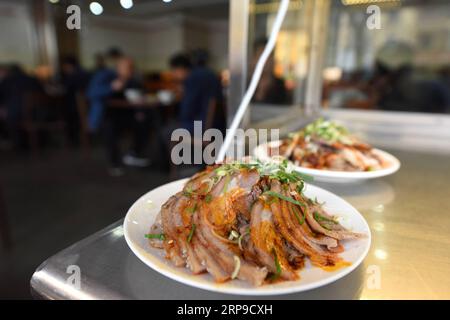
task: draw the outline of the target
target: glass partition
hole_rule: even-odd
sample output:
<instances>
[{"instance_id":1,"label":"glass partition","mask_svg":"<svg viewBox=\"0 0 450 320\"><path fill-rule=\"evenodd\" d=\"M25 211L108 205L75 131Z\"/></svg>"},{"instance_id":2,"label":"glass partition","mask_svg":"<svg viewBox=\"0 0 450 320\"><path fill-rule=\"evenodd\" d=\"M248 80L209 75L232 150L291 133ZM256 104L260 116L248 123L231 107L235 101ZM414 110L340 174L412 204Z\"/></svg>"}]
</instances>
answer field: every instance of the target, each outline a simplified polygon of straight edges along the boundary
<instances>
[{"instance_id":1,"label":"glass partition","mask_svg":"<svg viewBox=\"0 0 450 320\"><path fill-rule=\"evenodd\" d=\"M259 86L256 92L253 100L255 103L270 104L276 104L284 106L299 104L301 100L300 88L304 86L304 82L308 68L309 45L310 41L308 31L308 25L309 19L306 13L309 9L307 5L301 1L293 1L291 4L283 25L282 29L279 34L274 52L267 63ZM249 48L248 60L249 70L249 75L251 75L255 65L265 45L271 30L275 15L280 1L252 0L250 6L250 16L248 48Z\"/></svg>"},{"instance_id":2,"label":"glass partition","mask_svg":"<svg viewBox=\"0 0 450 320\"><path fill-rule=\"evenodd\" d=\"M295 109L301 111L305 106L305 96L307 85L307 78L310 67L311 33L314 5L313 1L292 0L286 17L284 21L273 53L268 61L253 99L250 121L254 123L272 119L287 114ZM251 0L249 7L247 54L248 78L252 73L257 61L264 48L271 30L280 1L258 0Z\"/></svg>"},{"instance_id":3,"label":"glass partition","mask_svg":"<svg viewBox=\"0 0 450 320\"><path fill-rule=\"evenodd\" d=\"M332 2L323 76L323 90L322 103L325 108L336 109L357 109L438 113L450 113L450 19L448 14L450 10L450 1L370 1L371 7L368 1L341 0Z\"/></svg>"},{"instance_id":4,"label":"glass partition","mask_svg":"<svg viewBox=\"0 0 450 320\"><path fill-rule=\"evenodd\" d=\"M342 0L338 1L320 0L292 0L273 53L267 64L257 91L254 97L247 121L244 125L260 123L280 118L291 118L294 111L299 114L314 115L323 110L340 110L344 109L418 112L423 113L450 113L450 16L450 2L437 0L426 1L408 0ZM232 34L231 41L240 35L247 45L245 59L241 57L241 63L246 70L242 75L243 83L248 80L270 32L280 1L276 0L249 0L247 7L246 30ZM239 101L236 94L231 89L231 101ZM231 20L237 11L231 10ZM235 1L243 6L246 1ZM233 52L231 51L231 61L233 64Z\"/></svg>"}]
</instances>

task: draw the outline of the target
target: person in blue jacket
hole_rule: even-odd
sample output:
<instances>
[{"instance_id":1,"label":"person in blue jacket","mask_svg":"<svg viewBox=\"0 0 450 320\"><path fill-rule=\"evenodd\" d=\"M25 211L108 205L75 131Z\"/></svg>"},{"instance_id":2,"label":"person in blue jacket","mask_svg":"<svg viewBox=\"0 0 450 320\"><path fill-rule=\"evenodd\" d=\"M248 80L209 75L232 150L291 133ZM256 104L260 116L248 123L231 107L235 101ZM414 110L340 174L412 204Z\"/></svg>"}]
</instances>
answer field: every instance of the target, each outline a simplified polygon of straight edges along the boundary
<instances>
[{"instance_id":1,"label":"person in blue jacket","mask_svg":"<svg viewBox=\"0 0 450 320\"><path fill-rule=\"evenodd\" d=\"M123 55L119 49L113 48L106 53L106 68L98 70L93 76L87 89L87 97L90 104L90 108L88 116L88 122L89 130L93 133L98 132L104 116L105 100L109 97L114 94L112 83L117 78L116 65L119 60Z\"/></svg>"}]
</instances>

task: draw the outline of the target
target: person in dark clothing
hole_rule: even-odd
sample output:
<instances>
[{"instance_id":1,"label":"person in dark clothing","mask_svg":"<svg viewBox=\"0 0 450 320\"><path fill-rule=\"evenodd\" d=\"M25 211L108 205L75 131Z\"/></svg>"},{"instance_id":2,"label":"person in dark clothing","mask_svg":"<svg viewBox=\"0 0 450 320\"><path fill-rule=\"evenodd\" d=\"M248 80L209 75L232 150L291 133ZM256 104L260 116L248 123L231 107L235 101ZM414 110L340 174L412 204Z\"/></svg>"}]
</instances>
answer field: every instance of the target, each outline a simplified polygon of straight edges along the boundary
<instances>
[{"instance_id":1,"label":"person in dark clothing","mask_svg":"<svg viewBox=\"0 0 450 320\"><path fill-rule=\"evenodd\" d=\"M148 144L151 117L150 112L139 108L139 101L134 101L136 105L136 109L124 108L121 106L121 102L132 103L134 102L127 102L127 92L142 92L142 85L134 76L134 69L132 60L128 58L122 57L117 64L116 77L111 84L112 93L108 98L109 102L106 102L105 123L105 129L107 144L108 154L111 166L110 174L115 175L122 175L122 164L131 166L142 167L148 166L149 161L146 157L146 148ZM122 135L126 130L131 130L133 137L133 144L130 152L122 158L122 154L120 148L120 139Z\"/></svg>"},{"instance_id":2,"label":"person in dark clothing","mask_svg":"<svg viewBox=\"0 0 450 320\"><path fill-rule=\"evenodd\" d=\"M68 56L63 59L61 63L61 83L64 89L64 96L63 100L64 104L64 113L67 126L69 139L73 145L78 145L79 141L80 120L78 110L77 96L80 94L84 94L89 80L89 75L85 70L84 71L75 57Z\"/></svg>"},{"instance_id":3,"label":"person in dark clothing","mask_svg":"<svg viewBox=\"0 0 450 320\"><path fill-rule=\"evenodd\" d=\"M93 76L89 84L87 91L87 96L90 103L90 109L88 117L88 123L89 129L92 133L96 133L100 128L103 120L104 110L104 104L105 100L112 95L114 91L112 85L112 83L117 77L116 69L117 63L123 56L122 52L119 49L111 48L106 55L106 67L97 71Z\"/></svg>"},{"instance_id":4,"label":"person in dark clothing","mask_svg":"<svg viewBox=\"0 0 450 320\"><path fill-rule=\"evenodd\" d=\"M6 75L2 82L2 92L3 90L2 98L4 107L6 111L6 122L9 135L15 147L18 149L24 145L24 141L21 128L21 123L23 119L26 104L26 100L30 94L38 92L43 93L44 91L38 80L26 74L19 65L11 65L8 70Z\"/></svg>"},{"instance_id":5,"label":"person in dark clothing","mask_svg":"<svg viewBox=\"0 0 450 320\"><path fill-rule=\"evenodd\" d=\"M275 68L275 62L274 55L271 54L265 66L253 98L254 103L255 102L266 104L282 105L289 104L290 99L286 89L284 80L275 74L274 70ZM267 39L263 38L256 41L254 54L251 65L252 74L260 57L263 52L267 42Z\"/></svg>"},{"instance_id":6,"label":"person in dark clothing","mask_svg":"<svg viewBox=\"0 0 450 320\"><path fill-rule=\"evenodd\" d=\"M105 69L106 67L106 63L104 54L98 53L94 55L95 66L93 72L96 73Z\"/></svg>"},{"instance_id":7,"label":"person in dark clothing","mask_svg":"<svg viewBox=\"0 0 450 320\"><path fill-rule=\"evenodd\" d=\"M390 70L387 76L383 87L380 86L378 91L381 92L378 104L382 110L397 111L408 111L432 113L445 113L446 109L449 104L449 99L448 90L442 82L437 80L419 80L414 77L414 71L411 65L404 65L395 70Z\"/></svg>"},{"instance_id":8,"label":"person in dark clothing","mask_svg":"<svg viewBox=\"0 0 450 320\"><path fill-rule=\"evenodd\" d=\"M203 51L195 51L192 57L182 54L178 54L172 57L169 62L172 72L173 78L181 84L181 100L179 106L178 118L169 123L160 133L161 148L163 157L169 157L173 145L171 138L173 131L177 129L187 129L192 135L194 132L194 121L201 121L203 131L213 127L223 131L225 130L225 121L221 83L217 75L207 67L208 55ZM167 165L167 161L162 164Z\"/></svg>"},{"instance_id":9,"label":"person in dark clothing","mask_svg":"<svg viewBox=\"0 0 450 320\"><path fill-rule=\"evenodd\" d=\"M207 56L203 53L197 53L196 59L192 59L196 62L193 66L190 60L186 55L176 55L170 61L170 65L175 79L182 83L182 97L179 108L178 127L186 129L193 133L194 121L202 121L205 126L211 111L212 101L217 104L222 102L222 91L220 81L216 74L207 67Z\"/></svg>"},{"instance_id":10,"label":"person in dark clothing","mask_svg":"<svg viewBox=\"0 0 450 320\"><path fill-rule=\"evenodd\" d=\"M5 90L4 81L6 78L8 74L8 67L5 65L0 64L0 139L6 138L7 136L6 123L7 112L5 104Z\"/></svg>"}]
</instances>

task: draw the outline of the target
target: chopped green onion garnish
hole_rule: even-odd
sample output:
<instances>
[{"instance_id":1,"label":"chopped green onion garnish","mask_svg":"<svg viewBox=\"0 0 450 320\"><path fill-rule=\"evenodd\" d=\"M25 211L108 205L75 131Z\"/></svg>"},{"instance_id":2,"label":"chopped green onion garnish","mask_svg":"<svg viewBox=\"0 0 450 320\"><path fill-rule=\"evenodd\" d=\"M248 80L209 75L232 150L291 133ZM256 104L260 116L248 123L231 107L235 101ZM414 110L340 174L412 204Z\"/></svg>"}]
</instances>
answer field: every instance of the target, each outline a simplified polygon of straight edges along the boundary
<instances>
[{"instance_id":1,"label":"chopped green onion garnish","mask_svg":"<svg viewBox=\"0 0 450 320\"><path fill-rule=\"evenodd\" d=\"M314 219L324 228L328 230L332 230L327 226L323 223L321 222L326 222L330 223L337 224L337 222L333 220L328 218L321 215L316 211L313 214Z\"/></svg>"},{"instance_id":2,"label":"chopped green onion garnish","mask_svg":"<svg viewBox=\"0 0 450 320\"><path fill-rule=\"evenodd\" d=\"M197 203L195 203L193 207L188 208L187 211L192 214L193 213L196 211L197 211Z\"/></svg>"},{"instance_id":3,"label":"chopped green onion garnish","mask_svg":"<svg viewBox=\"0 0 450 320\"><path fill-rule=\"evenodd\" d=\"M310 124L303 129L300 133L306 138L313 136L332 142L338 141L342 143L351 143L351 140L348 139L349 134L346 128L334 122L330 121L326 121L320 117L319 119Z\"/></svg>"},{"instance_id":4,"label":"chopped green onion garnish","mask_svg":"<svg viewBox=\"0 0 450 320\"><path fill-rule=\"evenodd\" d=\"M298 222L301 226L304 222L305 220L305 216L302 212L301 217L298 211L299 209L297 207L293 207L294 214L297 219Z\"/></svg>"},{"instance_id":5,"label":"chopped green onion garnish","mask_svg":"<svg viewBox=\"0 0 450 320\"><path fill-rule=\"evenodd\" d=\"M165 239L165 235L163 234L146 234L145 237L149 239L158 239L164 241Z\"/></svg>"},{"instance_id":6,"label":"chopped green onion garnish","mask_svg":"<svg viewBox=\"0 0 450 320\"><path fill-rule=\"evenodd\" d=\"M223 194L226 194L228 190L228 186L230 182L230 175L226 175L224 179L225 179L223 190Z\"/></svg>"},{"instance_id":7,"label":"chopped green onion garnish","mask_svg":"<svg viewBox=\"0 0 450 320\"><path fill-rule=\"evenodd\" d=\"M327 217L321 215L316 211L315 210L314 215L315 220L320 221L325 221L330 222L334 224L338 224L337 223L335 220L327 218Z\"/></svg>"},{"instance_id":8,"label":"chopped green onion garnish","mask_svg":"<svg viewBox=\"0 0 450 320\"><path fill-rule=\"evenodd\" d=\"M250 163L245 163L237 162L224 164L216 169L216 177L222 177L230 175L237 172L241 169L256 170L261 176L265 176L271 179L276 179L283 183L303 183L303 181L308 181L312 180L312 177L304 175L289 168L289 163L285 158L281 163L277 162L271 162L263 163L257 160Z\"/></svg>"},{"instance_id":9,"label":"chopped green onion garnish","mask_svg":"<svg viewBox=\"0 0 450 320\"><path fill-rule=\"evenodd\" d=\"M214 179L210 178L204 180L200 183L204 184L202 183L207 183L207 189L202 192L203 193L207 193L211 191L214 186L215 182Z\"/></svg>"},{"instance_id":10,"label":"chopped green onion garnish","mask_svg":"<svg viewBox=\"0 0 450 320\"><path fill-rule=\"evenodd\" d=\"M274 280L278 279L280 276L282 271L281 266L279 262L278 257L274 248L273 247L272 252L274 256L274 261L276 269L276 273L273 275L271 279Z\"/></svg>"},{"instance_id":11,"label":"chopped green onion garnish","mask_svg":"<svg viewBox=\"0 0 450 320\"><path fill-rule=\"evenodd\" d=\"M187 239L187 241L189 244L192 240L194 233L196 229L196 224L193 224Z\"/></svg>"},{"instance_id":12,"label":"chopped green onion garnish","mask_svg":"<svg viewBox=\"0 0 450 320\"><path fill-rule=\"evenodd\" d=\"M326 203L325 202L321 202L323 203L319 202L320 201L316 198L318 197L315 197L314 202L316 205L322 206Z\"/></svg>"},{"instance_id":13,"label":"chopped green onion garnish","mask_svg":"<svg viewBox=\"0 0 450 320\"><path fill-rule=\"evenodd\" d=\"M212 196L213 195L210 194L206 195L204 199L206 203L210 203L212 200Z\"/></svg>"},{"instance_id":14,"label":"chopped green onion garnish","mask_svg":"<svg viewBox=\"0 0 450 320\"><path fill-rule=\"evenodd\" d=\"M304 207L305 205L289 197L283 195L279 193L272 191L268 191L263 194L266 194L270 196L279 198L286 201L290 202L299 206L300 206Z\"/></svg>"},{"instance_id":15,"label":"chopped green onion garnish","mask_svg":"<svg viewBox=\"0 0 450 320\"><path fill-rule=\"evenodd\" d=\"M189 186L188 188L187 186L183 192L183 195L187 197L191 197L193 193L192 187Z\"/></svg>"}]
</instances>

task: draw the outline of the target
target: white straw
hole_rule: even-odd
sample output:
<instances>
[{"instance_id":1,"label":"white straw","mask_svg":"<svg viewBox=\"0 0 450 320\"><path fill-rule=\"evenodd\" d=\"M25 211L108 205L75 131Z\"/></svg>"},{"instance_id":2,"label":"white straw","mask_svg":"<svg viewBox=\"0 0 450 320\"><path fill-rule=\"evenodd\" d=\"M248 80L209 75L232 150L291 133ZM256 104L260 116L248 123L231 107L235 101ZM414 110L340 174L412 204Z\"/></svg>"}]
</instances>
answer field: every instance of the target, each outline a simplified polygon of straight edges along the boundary
<instances>
[{"instance_id":1,"label":"white straw","mask_svg":"<svg viewBox=\"0 0 450 320\"><path fill-rule=\"evenodd\" d=\"M251 100L255 92L263 71L265 65L275 46L277 37L287 11L289 6L289 0L281 0L281 1L271 33L268 41L263 52L260 57L255 68L255 70L252 76L250 84L243 98L229 129L228 128L224 143L222 145L217 158L217 162L222 162L225 158L228 150L234 138L236 131L239 126Z\"/></svg>"}]
</instances>

